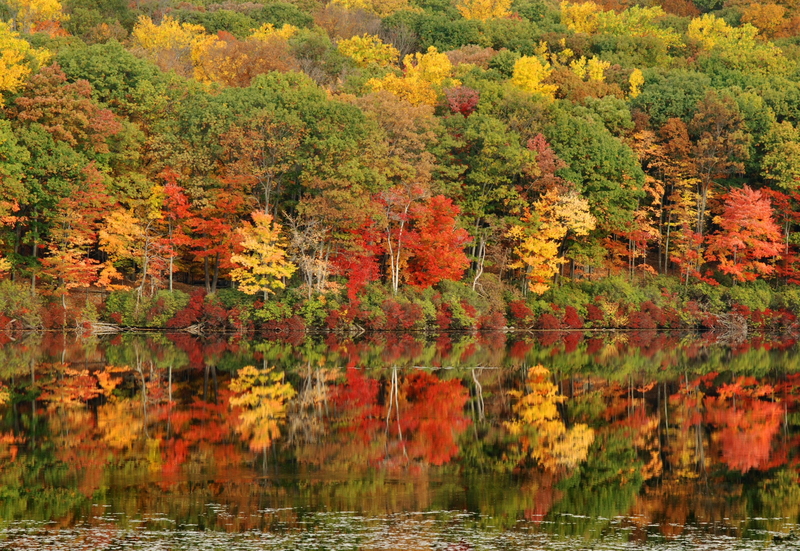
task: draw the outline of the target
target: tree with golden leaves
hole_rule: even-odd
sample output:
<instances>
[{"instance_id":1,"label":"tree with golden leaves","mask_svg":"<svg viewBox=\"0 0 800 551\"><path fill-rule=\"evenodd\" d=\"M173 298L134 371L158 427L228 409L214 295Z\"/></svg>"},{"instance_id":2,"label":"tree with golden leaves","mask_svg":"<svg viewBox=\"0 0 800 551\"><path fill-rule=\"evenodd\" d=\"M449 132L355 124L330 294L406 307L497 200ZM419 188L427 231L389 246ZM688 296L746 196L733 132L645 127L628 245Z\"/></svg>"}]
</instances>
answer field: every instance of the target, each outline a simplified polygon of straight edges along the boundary
<instances>
[{"instance_id":1,"label":"tree with golden leaves","mask_svg":"<svg viewBox=\"0 0 800 551\"><path fill-rule=\"evenodd\" d=\"M20 88L32 71L31 60L36 64L41 64L45 62L50 54L42 50L37 50L31 47L30 43L19 37L19 33L13 31L7 23L0 21L0 94L4 92L13 92ZM0 108L4 104L2 95L0 95Z\"/></svg>"},{"instance_id":2,"label":"tree with golden leaves","mask_svg":"<svg viewBox=\"0 0 800 551\"><path fill-rule=\"evenodd\" d=\"M140 16L132 32L133 45L165 71L173 70L182 76L195 78L202 77L196 69L211 48L223 46L216 36L207 34L205 28L200 25L180 22L168 16L164 17L161 23L157 25L147 16Z\"/></svg>"},{"instance_id":3,"label":"tree with golden leaves","mask_svg":"<svg viewBox=\"0 0 800 551\"><path fill-rule=\"evenodd\" d=\"M561 190L552 189L535 202L533 212L527 212L522 219L522 224L512 226L506 235L520 243L513 249L518 259L508 267L525 269L529 288L534 293L541 294L550 288L550 281L566 260L561 254L562 245L568 234L579 236L587 235L596 225L596 220L589 210L589 202L575 192L565 193Z\"/></svg>"},{"instance_id":4,"label":"tree with golden leaves","mask_svg":"<svg viewBox=\"0 0 800 551\"><path fill-rule=\"evenodd\" d=\"M385 67L396 63L399 58L400 53L395 47L390 44L385 44L381 39L373 35L365 34L361 36L355 36L338 42L337 49L340 53L354 60L359 67L367 67L371 65L376 65L380 67Z\"/></svg>"},{"instance_id":5,"label":"tree with golden leaves","mask_svg":"<svg viewBox=\"0 0 800 551\"><path fill-rule=\"evenodd\" d=\"M552 73L552 68L549 62L542 62L537 56L523 56L515 62L511 83L521 89L534 94L538 94L550 99L554 98L555 93L558 89L556 85L542 83Z\"/></svg>"},{"instance_id":6,"label":"tree with golden leaves","mask_svg":"<svg viewBox=\"0 0 800 551\"><path fill-rule=\"evenodd\" d=\"M508 17L511 13L510 11L512 0L458 0L456 4L456 8L465 19L483 21Z\"/></svg>"},{"instance_id":7,"label":"tree with golden leaves","mask_svg":"<svg viewBox=\"0 0 800 551\"><path fill-rule=\"evenodd\" d=\"M242 252L231 256L231 260L236 266L230 273L232 279L237 282L241 291L250 294L263 292L265 301L269 293L277 289L284 288L283 278L289 278L298 268L286 258L286 243L280 236L281 226L273 222L273 216L257 211L251 214L253 223L246 222L236 232L241 241L240 245Z\"/></svg>"},{"instance_id":8,"label":"tree with golden leaves","mask_svg":"<svg viewBox=\"0 0 800 551\"><path fill-rule=\"evenodd\" d=\"M385 90L405 100L414 105L436 105L439 91L445 87L460 86L460 81L452 78L453 66L448 57L432 46L424 53L417 53L405 56L403 62L405 74L401 77L391 73L380 79L370 79L366 84L375 91Z\"/></svg>"}]
</instances>

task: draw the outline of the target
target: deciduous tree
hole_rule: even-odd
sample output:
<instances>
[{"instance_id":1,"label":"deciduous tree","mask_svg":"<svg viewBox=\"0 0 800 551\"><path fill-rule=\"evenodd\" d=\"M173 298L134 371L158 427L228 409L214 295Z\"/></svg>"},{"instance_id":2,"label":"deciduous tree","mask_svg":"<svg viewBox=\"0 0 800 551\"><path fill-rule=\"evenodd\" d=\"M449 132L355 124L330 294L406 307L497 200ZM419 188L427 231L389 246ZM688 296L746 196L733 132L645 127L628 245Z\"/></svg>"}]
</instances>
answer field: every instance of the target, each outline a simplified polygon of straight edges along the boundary
<instances>
[{"instance_id":1,"label":"deciduous tree","mask_svg":"<svg viewBox=\"0 0 800 551\"><path fill-rule=\"evenodd\" d=\"M745 186L740 190L733 190L726 195L722 214L713 221L721 227L718 231L708 237L708 259L718 261L720 270L732 276L738 281L750 281L760 276L765 277L772 275L775 271L774 261L780 256L782 249L780 229L773 219L773 211L769 200L758 191Z\"/></svg>"},{"instance_id":2,"label":"deciduous tree","mask_svg":"<svg viewBox=\"0 0 800 551\"><path fill-rule=\"evenodd\" d=\"M290 277L298 268L286 258L286 241L280 237L281 226L273 222L272 216L256 211L251 214L252 223L246 222L236 231L242 252L231 256L231 262L236 266L231 272L231 278L238 283L239 289L248 294L263 292L265 301L270 292L285 287L284 279Z\"/></svg>"}]
</instances>

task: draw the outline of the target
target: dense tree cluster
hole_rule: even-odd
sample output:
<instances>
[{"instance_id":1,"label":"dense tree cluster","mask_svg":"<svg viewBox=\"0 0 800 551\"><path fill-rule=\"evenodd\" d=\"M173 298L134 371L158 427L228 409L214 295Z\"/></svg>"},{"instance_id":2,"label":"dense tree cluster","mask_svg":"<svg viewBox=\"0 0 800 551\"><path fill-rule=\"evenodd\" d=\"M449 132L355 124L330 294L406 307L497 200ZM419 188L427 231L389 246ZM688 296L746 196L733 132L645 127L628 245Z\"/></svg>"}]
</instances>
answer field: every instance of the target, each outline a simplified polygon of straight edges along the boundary
<instances>
[{"instance_id":1,"label":"dense tree cluster","mask_svg":"<svg viewBox=\"0 0 800 551\"><path fill-rule=\"evenodd\" d=\"M309 300L338 300L343 316L354 316L367 286L384 284L387 296L452 280L481 293L542 294L556 282L625 274L632 279L659 273L724 286L761 278L785 284L799 280L796 244L800 175L800 12L794 3L748 4L739 1L663 0L647 6L612 0L579 3L538 0L299 0L292 2L139 2L67 0L0 0L0 189L0 267L10 278L59 295L75 287L133 288L140 298L181 283L203 283L210 293L222 282L265 295L288 287Z\"/></svg>"}]
</instances>

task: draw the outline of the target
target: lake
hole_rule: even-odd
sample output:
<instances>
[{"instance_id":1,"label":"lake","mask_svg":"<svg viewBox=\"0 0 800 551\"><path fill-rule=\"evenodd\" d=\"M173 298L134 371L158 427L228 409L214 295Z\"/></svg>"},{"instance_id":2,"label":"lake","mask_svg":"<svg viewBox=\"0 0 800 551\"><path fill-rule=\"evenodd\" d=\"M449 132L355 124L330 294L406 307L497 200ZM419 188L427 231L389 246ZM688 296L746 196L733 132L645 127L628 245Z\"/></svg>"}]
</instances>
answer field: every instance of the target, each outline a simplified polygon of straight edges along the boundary
<instances>
[{"instance_id":1,"label":"lake","mask_svg":"<svg viewBox=\"0 0 800 551\"><path fill-rule=\"evenodd\" d=\"M794 338L779 336L724 343L712 335L644 332L636 333L443 334L382 334L353 337L290 334L268 339L234 336L200 339L184 334L133 334L86 338L60 334L0 335L0 549L309 550L736 549L796 549L800 544L800 354Z\"/></svg>"}]
</instances>

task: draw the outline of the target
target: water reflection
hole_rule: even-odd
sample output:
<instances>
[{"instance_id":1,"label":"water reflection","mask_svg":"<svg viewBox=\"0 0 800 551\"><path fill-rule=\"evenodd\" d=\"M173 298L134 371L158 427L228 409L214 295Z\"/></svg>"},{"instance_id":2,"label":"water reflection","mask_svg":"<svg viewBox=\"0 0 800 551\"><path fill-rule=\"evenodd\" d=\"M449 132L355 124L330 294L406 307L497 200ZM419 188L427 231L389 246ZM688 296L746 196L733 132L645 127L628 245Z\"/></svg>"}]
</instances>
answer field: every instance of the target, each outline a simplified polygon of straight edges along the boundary
<instances>
[{"instance_id":1,"label":"water reflection","mask_svg":"<svg viewBox=\"0 0 800 551\"><path fill-rule=\"evenodd\" d=\"M790 545L800 516L799 441L800 362L795 341L780 338L755 340L733 348L713 343L713 337L656 333L499 335L383 335L353 340L292 335L290 339L246 340L239 338L200 341L187 335L123 335L108 339L81 339L55 334L20 336L0 349L0 542L22 550L41 533L40 521L55 538L88 540L123 529L163 542L198 529L238 534L275 534L276 548L302 533L364 533L353 548L377 548L375 530L403 537L395 516L431 512L437 520L424 523L431 542L472 545L489 533L529 545L543 536L553 549L561 542L629 542L641 546L690 539L707 543L719 537ZM107 548L138 548L135 543Z\"/></svg>"}]
</instances>

